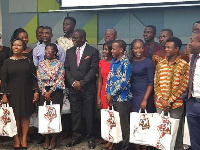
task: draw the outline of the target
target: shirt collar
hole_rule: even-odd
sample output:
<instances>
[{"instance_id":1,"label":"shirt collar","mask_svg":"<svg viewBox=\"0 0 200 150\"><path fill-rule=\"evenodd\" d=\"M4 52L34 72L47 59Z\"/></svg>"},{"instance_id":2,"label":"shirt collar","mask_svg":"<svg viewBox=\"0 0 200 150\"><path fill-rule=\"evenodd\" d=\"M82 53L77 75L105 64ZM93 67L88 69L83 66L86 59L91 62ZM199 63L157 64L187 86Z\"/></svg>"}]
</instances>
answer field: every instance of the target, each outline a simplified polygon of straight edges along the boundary
<instances>
[{"instance_id":1,"label":"shirt collar","mask_svg":"<svg viewBox=\"0 0 200 150\"><path fill-rule=\"evenodd\" d=\"M116 60L116 58L115 58L112 60L114 64L115 63L117 63L127 58L126 57L124 54L117 62L115 62Z\"/></svg>"},{"instance_id":2,"label":"shirt collar","mask_svg":"<svg viewBox=\"0 0 200 150\"><path fill-rule=\"evenodd\" d=\"M179 63L181 58L179 57L181 56L178 56L173 64ZM166 63L169 63L167 58L166 56L164 60L162 60Z\"/></svg>"},{"instance_id":3,"label":"shirt collar","mask_svg":"<svg viewBox=\"0 0 200 150\"><path fill-rule=\"evenodd\" d=\"M86 43L86 41L81 47L76 47L76 51L78 48L81 48L79 49L83 51L85 49Z\"/></svg>"}]
</instances>

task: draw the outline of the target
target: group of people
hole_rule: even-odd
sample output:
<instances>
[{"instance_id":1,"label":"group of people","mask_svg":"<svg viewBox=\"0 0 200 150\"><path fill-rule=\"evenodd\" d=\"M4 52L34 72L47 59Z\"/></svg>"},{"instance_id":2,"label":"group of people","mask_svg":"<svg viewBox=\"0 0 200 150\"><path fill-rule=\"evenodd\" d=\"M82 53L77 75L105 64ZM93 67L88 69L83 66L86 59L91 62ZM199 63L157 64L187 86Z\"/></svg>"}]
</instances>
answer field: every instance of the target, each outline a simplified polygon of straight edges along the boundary
<instances>
[{"instance_id":1,"label":"group of people","mask_svg":"<svg viewBox=\"0 0 200 150\"><path fill-rule=\"evenodd\" d=\"M100 55L99 50L89 45L86 38L86 32L82 29L75 29L76 21L73 17L66 17L63 22L63 29L64 35L57 39L53 44L51 40L53 36L52 29L47 26L39 26L36 31L37 43L28 45L28 34L24 29L20 28L16 29L11 38L11 50L4 46L0 46L0 65L1 73L0 78L1 92L3 93L1 103L9 103L13 109L16 120L18 134L14 136L14 149L27 149L27 137L30 121L30 117L35 111L35 107L34 103L38 102L41 106L45 102L50 103L63 105L63 90L69 87L69 95L72 123L72 135L71 140L66 143L67 148L80 144L83 139L83 128L82 124L85 123L87 135L84 137L88 139L88 146L90 149L96 146L94 138L95 134L94 124L95 104L101 109L108 109L111 105L119 113L123 139L120 143L115 144L102 140L98 141L107 144L101 149L128 150L130 147L129 141L130 127L129 129L130 112L138 112L146 109L148 113L161 112L169 113L172 118L180 119L176 142L175 146L175 150L183 150L183 135L184 111L187 114L192 150L200 150L200 143L198 140L200 120L199 115L200 102L199 73L200 60L198 60L200 51L200 21L193 24L193 34L185 52L181 51L182 42L178 37L174 37L172 29L165 29L161 30L159 38L159 43L155 43L156 31L156 27L152 25L146 25L143 35L144 39L134 39L130 45L131 57L125 55L127 45L124 40L117 39L117 31L114 29L107 29L104 37L105 41L100 60ZM55 149L57 141L57 134L45 135L44 149ZM147 146L136 145L137 150L146 150Z\"/></svg>"}]
</instances>

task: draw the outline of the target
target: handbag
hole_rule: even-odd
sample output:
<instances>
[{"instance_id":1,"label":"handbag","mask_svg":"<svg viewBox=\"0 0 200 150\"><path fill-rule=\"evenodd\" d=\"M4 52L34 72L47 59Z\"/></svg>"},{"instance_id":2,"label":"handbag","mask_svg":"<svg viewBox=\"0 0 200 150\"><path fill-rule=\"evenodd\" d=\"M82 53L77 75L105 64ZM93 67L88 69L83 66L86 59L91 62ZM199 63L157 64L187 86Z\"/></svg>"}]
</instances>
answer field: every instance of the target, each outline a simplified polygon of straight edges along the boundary
<instances>
[{"instance_id":1,"label":"handbag","mask_svg":"<svg viewBox=\"0 0 200 150\"><path fill-rule=\"evenodd\" d=\"M186 115L185 117L185 121L184 128L183 143L184 145L191 146L190 137L188 124Z\"/></svg>"},{"instance_id":2,"label":"handbag","mask_svg":"<svg viewBox=\"0 0 200 150\"><path fill-rule=\"evenodd\" d=\"M69 95L68 97L69 93L69 89L67 88L63 90L64 97L63 100L63 104L61 112L61 114L67 114L71 113L69 99L68 100Z\"/></svg>"},{"instance_id":3,"label":"handbag","mask_svg":"<svg viewBox=\"0 0 200 150\"><path fill-rule=\"evenodd\" d=\"M52 104L52 101L50 101L50 105L46 105L46 101L45 101L43 106L39 106L38 115L38 132L42 134L61 133L60 132L62 131L61 118L60 109L60 105L58 104Z\"/></svg>"},{"instance_id":4,"label":"handbag","mask_svg":"<svg viewBox=\"0 0 200 150\"><path fill-rule=\"evenodd\" d=\"M141 113L141 109L140 108L139 112L131 112L130 115L130 137L129 141L130 143L134 143L136 144L149 146L151 143L149 142L149 138L151 138L151 131L150 129L152 122L153 113L147 113L146 109L145 108L145 113Z\"/></svg>"},{"instance_id":5,"label":"handbag","mask_svg":"<svg viewBox=\"0 0 200 150\"><path fill-rule=\"evenodd\" d=\"M101 109L101 136L104 140L114 143L118 143L123 140L122 135L122 133L120 121L119 112L115 111L114 112L113 105L111 110L107 109Z\"/></svg>"},{"instance_id":6,"label":"handbag","mask_svg":"<svg viewBox=\"0 0 200 150\"><path fill-rule=\"evenodd\" d=\"M152 137L149 139L151 143L151 145L157 148L157 149L166 150L174 150L174 148L176 140L177 133L179 125L179 119L177 119L171 118L169 113L168 112L168 116L164 116L164 112L163 112L160 114L157 113L153 114L152 122L153 122L150 128L151 132L151 135L153 135L153 139Z\"/></svg>"},{"instance_id":7,"label":"handbag","mask_svg":"<svg viewBox=\"0 0 200 150\"><path fill-rule=\"evenodd\" d=\"M0 108L0 136L7 136L12 137L17 134L17 129L16 122L12 107L11 106L10 108L8 103L6 104L2 104L2 106Z\"/></svg>"}]
</instances>

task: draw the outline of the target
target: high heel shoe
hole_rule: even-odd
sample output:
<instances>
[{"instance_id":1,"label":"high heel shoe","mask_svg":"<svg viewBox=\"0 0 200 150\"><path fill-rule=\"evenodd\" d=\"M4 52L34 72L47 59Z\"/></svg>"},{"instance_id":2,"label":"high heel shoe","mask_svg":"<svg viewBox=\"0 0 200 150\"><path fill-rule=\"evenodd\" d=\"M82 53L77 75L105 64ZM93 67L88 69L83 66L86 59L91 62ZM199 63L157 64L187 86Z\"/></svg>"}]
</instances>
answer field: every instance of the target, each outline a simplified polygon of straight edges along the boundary
<instances>
[{"instance_id":1,"label":"high heel shoe","mask_svg":"<svg viewBox=\"0 0 200 150\"><path fill-rule=\"evenodd\" d=\"M27 150L29 148L21 146L20 150Z\"/></svg>"}]
</instances>

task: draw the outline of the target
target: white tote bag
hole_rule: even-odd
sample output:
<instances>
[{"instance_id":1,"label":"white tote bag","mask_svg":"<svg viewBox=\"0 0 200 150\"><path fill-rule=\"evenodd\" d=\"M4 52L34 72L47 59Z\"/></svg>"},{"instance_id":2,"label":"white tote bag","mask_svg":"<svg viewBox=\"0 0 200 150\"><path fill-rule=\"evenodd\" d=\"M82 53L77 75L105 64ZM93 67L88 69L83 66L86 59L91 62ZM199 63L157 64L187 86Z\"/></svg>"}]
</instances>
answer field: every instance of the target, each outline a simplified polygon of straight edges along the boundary
<instances>
[{"instance_id":1,"label":"white tote bag","mask_svg":"<svg viewBox=\"0 0 200 150\"><path fill-rule=\"evenodd\" d=\"M12 107L11 106L10 108L8 103L6 104L2 104L2 106L0 108L0 136L7 136L12 137L17 134L17 129L16 122Z\"/></svg>"},{"instance_id":2,"label":"white tote bag","mask_svg":"<svg viewBox=\"0 0 200 150\"><path fill-rule=\"evenodd\" d=\"M152 123L152 119L153 113L147 113L146 109L145 112L146 113L141 113L141 109L140 108L139 112L131 112L130 117L130 140L129 138L130 143L133 143L141 145L145 145L147 146L151 144L149 140L149 137L150 139L152 135L151 134L150 127Z\"/></svg>"},{"instance_id":3,"label":"white tote bag","mask_svg":"<svg viewBox=\"0 0 200 150\"><path fill-rule=\"evenodd\" d=\"M156 147L157 149L166 150L174 150L175 143L176 141L177 133L179 125L179 119L177 119L171 118L169 113L168 112L168 116L164 116L162 112L161 114L156 113L154 114L153 115L152 124L150 128L151 132L152 132L151 137L149 137L151 141L152 146Z\"/></svg>"},{"instance_id":4,"label":"white tote bag","mask_svg":"<svg viewBox=\"0 0 200 150\"><path fill-rule=\"evenodd\" d=\"M188 125L187 118L186 116L185 119L184 130L183 143L184 145L191 146L190 137Z\"/></svg>"},{"instance_id":5,"label":"white tote bag","mask_svg":"<svg viewBox=\"0 0 200 150\"><path fill-rule=\"evenodd\" d=\"M63 100L63 104L61 114L67 114L71 113L69 99L68 98L69 92L69 88L68 90L67 88L63 90L64 97Z\"/></svg>"},{"instance_id":6,"label":"white tote bag","mask_svg":"<svg viewBox=\"0 0 200 150\"><path fill-rule=\"evenodd\" d=\"M112 110L106 109L101 109L101 136L104 140L114 143L118 143L123 140L122 135L121 126L120 121L119 112L115 111L114 110L112 106Z\"/></svg>"},{"instance_id":7,"label":"white tote bag","mask_svg":"<svg viewBox=\"0 0 200 150\"><path fill-rule=\"evenodd\" d=\"M45 101L43 106L39 106L38 115L38 132L42 134L45 134L58 133L62 131L61 119L60 110L60 104L52 104L52 100L50 103L50 105L46 105L46 103Z\"/></svg>"}]
</instances>

